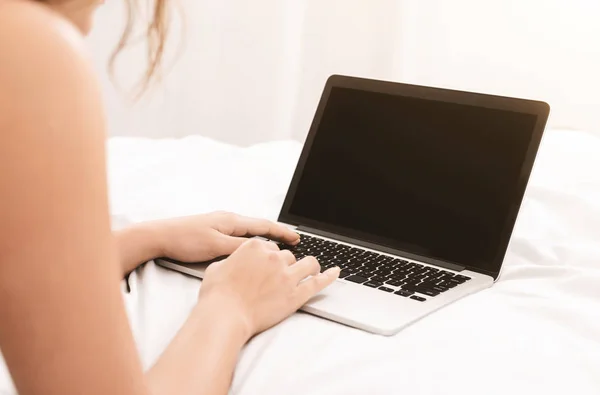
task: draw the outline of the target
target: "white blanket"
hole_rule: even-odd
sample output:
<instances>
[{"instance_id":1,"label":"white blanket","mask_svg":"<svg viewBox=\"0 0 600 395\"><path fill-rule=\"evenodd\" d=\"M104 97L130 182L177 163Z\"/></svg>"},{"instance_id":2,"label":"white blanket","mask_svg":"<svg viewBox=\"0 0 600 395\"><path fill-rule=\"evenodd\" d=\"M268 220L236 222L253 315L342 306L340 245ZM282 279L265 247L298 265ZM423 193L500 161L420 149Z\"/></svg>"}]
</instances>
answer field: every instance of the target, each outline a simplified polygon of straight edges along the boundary
<instances>
[{"instance_id":1,"label":"white blanket","mask_svg":"<svg viewBox=\"0 0 600 395\"><path fill-rule=\"evenodd\" d=\"M556 130L546 134L499 282L490 289L462 300L418 322L393 337L375 336L301 313L253 339L244 350L237 368L231 392L235 394L508 394L599 394L600 388L600 139L588 133ZM135 221L223 209L276 219L301 148L300 144L293 142L275 142L244 148L222 144L200 137L190 137L179 140L153 140L116 138L109 141L109 169L112 209L116 223ZM148 366L156 359L182 324L196 299L200 281L159 268L150 262L130 277L131 293L124 293L130 319L144 364ZM9 376L0 365L0 389L10 390Z\"/></svg>"}]
</instances>

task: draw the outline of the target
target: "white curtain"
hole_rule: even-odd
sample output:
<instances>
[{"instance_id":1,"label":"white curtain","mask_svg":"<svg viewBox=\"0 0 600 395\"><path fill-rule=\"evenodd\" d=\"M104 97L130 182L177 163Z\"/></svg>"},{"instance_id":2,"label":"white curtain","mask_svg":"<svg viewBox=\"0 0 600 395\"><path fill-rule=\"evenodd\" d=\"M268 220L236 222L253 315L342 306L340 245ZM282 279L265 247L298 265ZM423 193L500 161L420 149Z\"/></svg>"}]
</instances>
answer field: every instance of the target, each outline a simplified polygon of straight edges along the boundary
<instances>
[{"instance_id":1,"label":"white curtain","mask_svg":"<svg viewBox=\"0 0 600 395\"><path fill-rule=\"evenodd\" d=\"M344 74L546 100L553 108L551 126L599 131L600 51L600 2L593 0L262 0L182 0L181 11L185 24L174 23L167 59L173 59L179 45L180 54L162 81L139 102L132 106L113 86L104 72L108 54L120 35L123 17L120 2L109 2L99 11L95 30L89 40L105 90L111 135L171 137L199 134L241 145L276 139L303 139L307 132L325 80L331 74ZM144 48L137 47L125 52L118 65L119 80L127 85L143 72Z\"/></svg>"}]
</instances>

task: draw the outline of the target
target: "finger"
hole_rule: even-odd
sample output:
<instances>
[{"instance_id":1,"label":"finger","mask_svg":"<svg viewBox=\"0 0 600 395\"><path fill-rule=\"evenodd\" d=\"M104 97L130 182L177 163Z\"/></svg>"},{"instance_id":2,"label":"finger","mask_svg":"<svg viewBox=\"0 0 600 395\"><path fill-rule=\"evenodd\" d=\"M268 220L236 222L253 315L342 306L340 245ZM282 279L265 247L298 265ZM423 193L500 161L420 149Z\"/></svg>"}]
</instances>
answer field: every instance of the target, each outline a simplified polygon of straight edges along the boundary
<instances>
[{"instance_id":1,"label":"finger","mask_svg":"<svg viewBox=\"0 0 600 395\"><path fill-rule=\"evenodd\" d=\"M268 220L252 218L241 216L233 216L231 219L233 223L228 226L231 236L260 236L279 241L291 244L298 244L300 237L297 233L285 226Z\"/></svg>"},{"instance_id":2,"label":"finger","mask_svg":"<svg viewBox=\"0 0 600 395\"><path fill-rule=\"evenodd\" d=\"M259 240L266 249L273 251L280 251L280 250L277 244L273 242L269 241L261 240L257 239L255 240Z\"/></svg>"},{"instance_id":3,"label":"finger","mask_svg":"<svg viewBox=\"0 0 600 395\"><path fill-rule=\"evenodd\" d=\"M271 241L268 241L257 238L248 238L250 239L245 239L247 240L247 244L252 248L261 248L265 249L269 251L280 251L280 250L277 244Z\"/></svg>"},{"instance_id":4,"label":"finger","mask_svg":"<svg viewBox=\"0 0 600 395\"><path fill-rule=\"evenodd\" d=\"M298 309L304 305L308 300L334 282L339 276L340 270L337 266L329 269L324 272L310 278L298 285L296 300L296 308Z\"/></svg>"},{"instance_id":5,"label":"finger","mask_svg":"<svg viewBox=\"0 0 600 395\"><path fill-rule=\"evenodd\" d=\"M265 248L272 251L279 251L279 247L275 243L267 241L256 239L249 239L245 237L237 237L220 234L219 241L219 255L230 255L243 245L247 243L252 243L256 245L254 246Z\"/></svg>"},{"instance_id":6,"label":"finger","mask_svg":"<svg viewBox=\"0 0 600 395\"><path fill-rule=\"evenodd\" d=\"M235 237L224 235L220 237L219 243L218 250L219 248L218 255L230 255L248 241L248 239L243 237Z\"/></svg>"},{"instance_id":7,"label":"finger","mask_svg":"<svg viewBox=\"0 0 600 395\"><path fill-rule=\"evenodd\" d=\"M283 250L279 252L279 253L283 261L288 265L294 265L297 261L295 257L290 251L286 250Z\"/></svg>"},{"instance_id":8,"label":"finger","mask_svg":"<svg viewBox=\"0 0 600 395\"><path fill-rule=\"evenodd\" d=\"M245 222L244 226L245 226L246 235L253 236L260 236L275 240L289 244L296 244L300 241L300 237L297 233L285 226L268 220L251 218L245 217L241 220Z\"/></svg>"},{"instance_id":9,"label":"finger","mask_svg":"<svg viewBox=\"0 0 600 395\"><path fill-rule=\"evenodd\" d=\"M317 260L313 257L307 257L302 259L290 267L291 274L298 283L303 280L309 276L314 276L319 274L321 268Z\"/></svg>"}]
</instances>

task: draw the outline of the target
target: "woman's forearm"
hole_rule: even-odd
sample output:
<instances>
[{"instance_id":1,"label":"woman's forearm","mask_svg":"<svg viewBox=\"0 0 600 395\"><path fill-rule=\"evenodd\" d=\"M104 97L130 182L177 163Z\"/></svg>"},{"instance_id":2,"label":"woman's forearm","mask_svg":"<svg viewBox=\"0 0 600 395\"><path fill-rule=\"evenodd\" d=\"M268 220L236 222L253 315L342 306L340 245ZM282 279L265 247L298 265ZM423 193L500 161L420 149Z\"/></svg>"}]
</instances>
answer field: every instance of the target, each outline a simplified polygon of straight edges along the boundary
<instances>
[{"instance_id":1,"label":"woman's forearm","mask_svg":"<svg viewBox=\"0 0 600 395\"><path fill-rule=\"evenodd\" d=\"M227 307L227 300L213 295L207 295L199 300L183 327L156 363L147 373L147 379L152 395L175 394L226 394L230 386L233 373L240 350L250 337L250 330L239 314L235 314L234 309ZM142 263L162 255L164 242L163 237L165 231L164 225L159 222L146 222L113 232L118 248L123 274L129 273Z\"/></svg>"},{"instance_id":2,"label":"woman's forearm","mask_svg":"<svg viewBox=\"0 0 600 395\"><path fill-rule=\"evenodd\" d=\"M133 225L124 229L113 232L118 251L119 260L123 271L124 276L136 269L139 265L162 255L163 243L159 224L152 222L147 222Z\"/></svg>"},{"instance_id":3,"label":"woman's forearm","mask_svg":"<svg viewBox=\"0 0 600 395\"><path fill-rule=\"evenodd\" d=\"M173 394L204 394L208 395L219 394L226 394L230 386L240 350L249 338L249 331L238 315L223 306L223 301L201 299L190 315L189 319L163 354L147 374L149 385L154 395Z\"/></svg>"}]
</instances>

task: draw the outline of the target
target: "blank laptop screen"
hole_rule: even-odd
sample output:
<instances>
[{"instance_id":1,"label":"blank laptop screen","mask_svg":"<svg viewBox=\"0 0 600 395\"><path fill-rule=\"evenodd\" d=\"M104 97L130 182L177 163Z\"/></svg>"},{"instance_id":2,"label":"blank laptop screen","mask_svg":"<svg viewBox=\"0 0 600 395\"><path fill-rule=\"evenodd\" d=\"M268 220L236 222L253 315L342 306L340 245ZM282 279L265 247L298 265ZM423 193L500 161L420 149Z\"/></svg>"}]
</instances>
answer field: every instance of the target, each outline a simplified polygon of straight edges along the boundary
<instances>
[{"instance_id":1,"label":"blank laptop screen","mask_svg":"<svg viewBox=\"0 0 600 395\"><path fill-rule=\"evenodd\" d=\"M333 87L289 209L289 214L319 223L321 228L415 254L491 271L500 269L494 262L510 210L518 199L518 182L537 119L537 115L337 87Z\"/></svg>"}]
</instances>

